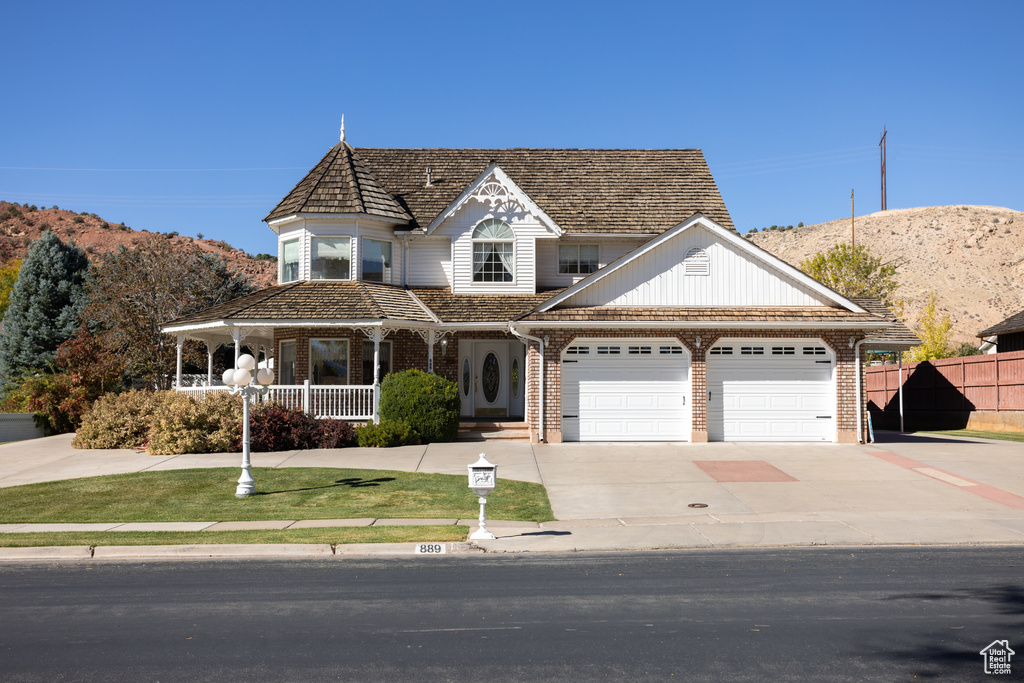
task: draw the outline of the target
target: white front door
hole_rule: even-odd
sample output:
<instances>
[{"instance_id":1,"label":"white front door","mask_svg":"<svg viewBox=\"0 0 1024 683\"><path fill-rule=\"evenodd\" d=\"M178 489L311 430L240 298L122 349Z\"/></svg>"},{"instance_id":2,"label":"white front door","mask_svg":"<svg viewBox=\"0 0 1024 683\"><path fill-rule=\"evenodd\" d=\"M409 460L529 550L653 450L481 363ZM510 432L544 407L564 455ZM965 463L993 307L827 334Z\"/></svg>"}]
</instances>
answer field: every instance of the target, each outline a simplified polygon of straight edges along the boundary
<instances>
[{"instance_id":1,"label":"white front door","mask_svg":"<svg viewBox=\"0 0 1024 683\"><path fill-rule=\"evenodd\" d=\"M508 417L509 397L509 366L508 357L509 345L507 341L481 341L475 343L474 354L474 414L479 417Z\"/></svg>"}]
</instances>

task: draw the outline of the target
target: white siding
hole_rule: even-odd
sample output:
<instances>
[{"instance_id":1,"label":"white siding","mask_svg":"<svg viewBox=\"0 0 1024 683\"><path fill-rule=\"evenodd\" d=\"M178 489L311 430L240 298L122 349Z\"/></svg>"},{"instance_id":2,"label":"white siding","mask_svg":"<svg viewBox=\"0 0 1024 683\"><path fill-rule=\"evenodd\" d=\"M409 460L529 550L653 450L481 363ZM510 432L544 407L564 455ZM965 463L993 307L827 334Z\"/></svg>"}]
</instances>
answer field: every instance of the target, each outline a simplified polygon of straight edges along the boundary
<instances>
[{"instance_id":1,"label":"white siding","mask_svg":"<svg viewBox=\"0 0 1024 683\"><path fill-rule=\"evenodd\" d=\"M559 274L558 269L558 244L597 244L599 248L599 265L603 267L635 249L643 244L645 240L597 238L593 239L563 236L560 240L543 240L537 242L537 282L539 287L543 288L568 287L587 275L575 275Z\"/></svg>"},{"instance_id":2,"label":"white siding","mask_svg":"<svg viewBox=\"0 0 1024 683\"><path fill-rule=\"evenodd\" d=\"M301 238L299 280L306 280L310 279L311 251L312 237L317 236L329 237L336 236L346 236L351 238L350 279L359 278L361 265L361 239L365 237L392 242L392 284L402 284L402 276L401 243L395 238L393 225L364 218L348 218L331 220L302 220L290 226L287 231L282 231L279 237L279 256L280 254L280 243L297 237Z\"/></svg>"},{"instance_id":3,"label":"white siding","mask_svg":"<svg viewBox=\"0 0 1024 683\"><path fill-rule=\"evenodd\" d=\"M617 306L816 306L828 303L807 288L729 243L723 241L701 226L695 225L628 264L609 276L571 297L564 304L568 306L612 305ZM710 260L710 275L685 275L682 262L687 252L694 247L704 248Z\"/></svg>"},{"instance_id":4,"label":"white siding","mask_svg":"<svg viewBox=\"0 0 1024 683\"><path fill-rule=\"evenodd\" d=\"M410 240L408 244L408 284L412 286L433 287L442 287L451 286L452 281L451 260L451 240L447 238L421 238Z\"/></svg>"},{"instance_id":5,"label":"white siding","mask_svg":"<svg viewBox=\"0 0 1024 683\"><path fill-rule=\"evenodd\" d=\"M536 292L536 239L553 237L552 233L540 223L524 213L491 209L489 205L474 200L469 202L434 231L433 235L450 237L452 244L451 254L452 264L451 273L453 293L502 294L530 294ZM474 283L472 268L472 231L479 223L487 218L496 218L509 224L515 234L513 283Z\"/></svg>"}]
</instances>

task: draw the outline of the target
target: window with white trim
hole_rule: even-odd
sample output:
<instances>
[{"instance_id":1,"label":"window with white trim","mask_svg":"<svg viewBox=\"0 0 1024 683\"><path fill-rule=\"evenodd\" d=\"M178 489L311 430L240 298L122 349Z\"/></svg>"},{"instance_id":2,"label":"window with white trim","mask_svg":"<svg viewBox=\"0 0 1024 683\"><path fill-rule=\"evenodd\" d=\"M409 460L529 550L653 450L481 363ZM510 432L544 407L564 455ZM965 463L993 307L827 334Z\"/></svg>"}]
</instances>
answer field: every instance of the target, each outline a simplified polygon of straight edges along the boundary
<instances>
[{"instance_id":1,"label":"window with white trim","mask_svg":"<svg viewBox=\"0 0 1024 683\"><path fill-rule=\"evenodd\" d=\"M362 344L362 376L361 381L363 385L372 385L374 377L373 373L374 369L373 363L374 357L374 342L365 340ZM379 351L378 380L383 381L384 377L391 372L391 363L392 347L390 341L380 341Z\"/></svg>"},{"instance_id":2,"label":"window with white trim","mask_svg":"<svg viewBox=\"0 0 1024 683\"><path fill-rule=\"evenodd\" d=\"M350 279L351 247L351 237L312 237L311 242L311 263L310 280L345 280Z\"/></svg>"},{"instance_id":3,"label":"window with white trim","mask_svg":"<svg viewBox=\"0 0 1024 683\"><path fill-rule=\"evenodd\" d=\"M295 385L296 351L296 341L282 341L280 344L280 352L277 359L278 377L279 384L284 385Z\"/></svg>"},{"instance_id":4,"label":"window with white trim","mask_svg":"<svg viewBox=\"0 0 1024 683\"><path fill-rule=\"evenodd\" d=\"M473 250L473 282L491 283L496 282L503 283L514 282L514 233L508 223L495 219L488 219L479 224L473 232L472 238Z\"/></svg>"},{"instance_id":5,"label":"window with white trim","mask_svg":"<svg viewBox=\"0 0 1024 683\"><path fill-rule=\"evenodd\" d=\"M392 242L367 238L363 238L361 248L362 275L361 279L365 281L378 282L389 284L392 282Z\"/></svg>"},{"instance_id":6,"label":"window with white trim","mask_svg":"<svg viewBox=\"0 0 1024 683\"><path fill-rule=\"evenodd\" d=\"M310 344L310 375L311 383L315 385L345 385L349 383L348 378L348 341L343 339L311 339Z\"/></svg>"},{"instance_id":7,"label":"window with white trim","mask_svg":"<svg viewBox=\"0 0 1024 683\"><path fill-rule=\"evenodd\" d=\"M300 239L296 238L281 242L280 248L281 252L280 256L281 268L280 283L296 282L299 278L300 254Z\"/></svg>"},{"instance_id":8,"label":"window with white trim","mask_svg":"<svg viewBox=\"0 0 1024 683\"><path fill-rule=\"evenodd\" d=\"M599 245L589 245L561 244L559 248L559 274L587 274L595 272L599 267Z\"/></svg>"},{"instance_id":9,"label":"window with white trim","mask_svg":"<svg viewBox=\"0 0 1024 683\"><path fill-rule=\"evenodd\" d=\"M683 260L684 274L688 276L706 276L710 275L710 259L705 249L698 247L694 247L689 250Z\"/></svg>"}]
</instances>

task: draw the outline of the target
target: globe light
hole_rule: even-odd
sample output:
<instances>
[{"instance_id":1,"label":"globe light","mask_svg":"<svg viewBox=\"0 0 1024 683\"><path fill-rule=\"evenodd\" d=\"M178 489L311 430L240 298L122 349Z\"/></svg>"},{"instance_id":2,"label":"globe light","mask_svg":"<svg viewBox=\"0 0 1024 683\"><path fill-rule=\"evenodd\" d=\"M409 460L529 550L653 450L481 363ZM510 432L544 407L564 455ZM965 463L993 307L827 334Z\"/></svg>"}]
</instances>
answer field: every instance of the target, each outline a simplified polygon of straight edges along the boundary
<instances>
[{"instance_id":1,"label":"globe light","mask_svg":"<svg viewBox=\"0 0 1024 683\"><path fill-rule=\"evenodd\" d=\"M229 386L233 386L234 369L227 369L223 374L222 378L225 385Z\"/></svg>"},{"instance_id":2,"label":"globe light","mask_svg":"<svg viewBox=\"0 0 1024 683\"><path fill-rule=\"evenodd\" d=\"M251 372L256 366L256 360L251 354L241 354L237 360L237 368L249 371Z\"/></svg>"},{"instance_id":3,"label":"globe light","mask_svg":"<svg viewBox=\"0 0 1024 683\"><path fill-rule=\"evenodd\" d=\"M239 368L233 371L232 385L243 386L248 385L252 378L252 373L247 369L243 368Z\"/></svg>"},{"instance_id":4,"label":"globe light","mask_svg":"<svg viewBox=\"0 0 1024 683\"><path fill-rule=\"evenodd\" d=\"M268 386L272 384L274 380L274 375L273 371L267 368L262 368L257 371L256 378L258 383L263 386Z\"/></svg>"}]
</instances>

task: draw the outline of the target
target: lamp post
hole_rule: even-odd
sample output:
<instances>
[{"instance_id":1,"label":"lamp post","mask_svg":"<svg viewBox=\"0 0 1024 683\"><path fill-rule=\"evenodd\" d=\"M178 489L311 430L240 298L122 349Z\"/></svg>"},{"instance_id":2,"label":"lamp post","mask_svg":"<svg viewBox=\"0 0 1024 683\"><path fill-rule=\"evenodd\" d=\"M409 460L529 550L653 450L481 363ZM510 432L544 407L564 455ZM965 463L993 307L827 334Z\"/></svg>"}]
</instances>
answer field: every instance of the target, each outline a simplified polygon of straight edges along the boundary
<instances>
[{"instance_id":1,"label":"lamp post","mask_svg":"<svg viewBox=\"0 0 1024 683\"><path fill-rule=\"evenodd\" d=\"M266 368L259 369L254 378L253 373L257 360L250 354L241 354L238 359L236 368L226 370L223 375L223 382L229 387L232 394L240 394L243 399L242 471L235 494L239 498L247 497L255 493L255 482L251 474L249 424L249 404L252 397L266 395L274 379L273 371Z\"/></svg>"},{"instance_id":2,"label":"lamp post","mask_svg":"<svg viewBox=\"0 0 1024 683\"><path fill-rule=\"evenodd\" d=\"M469 488L480 498L479 529L470 536L470 540L495 539L495 535L486 528L485 509L487 495L495 488L496 482L497 465L488 462L482 452L478 461L468 466Z\"/></svg>"}]
</instances>

